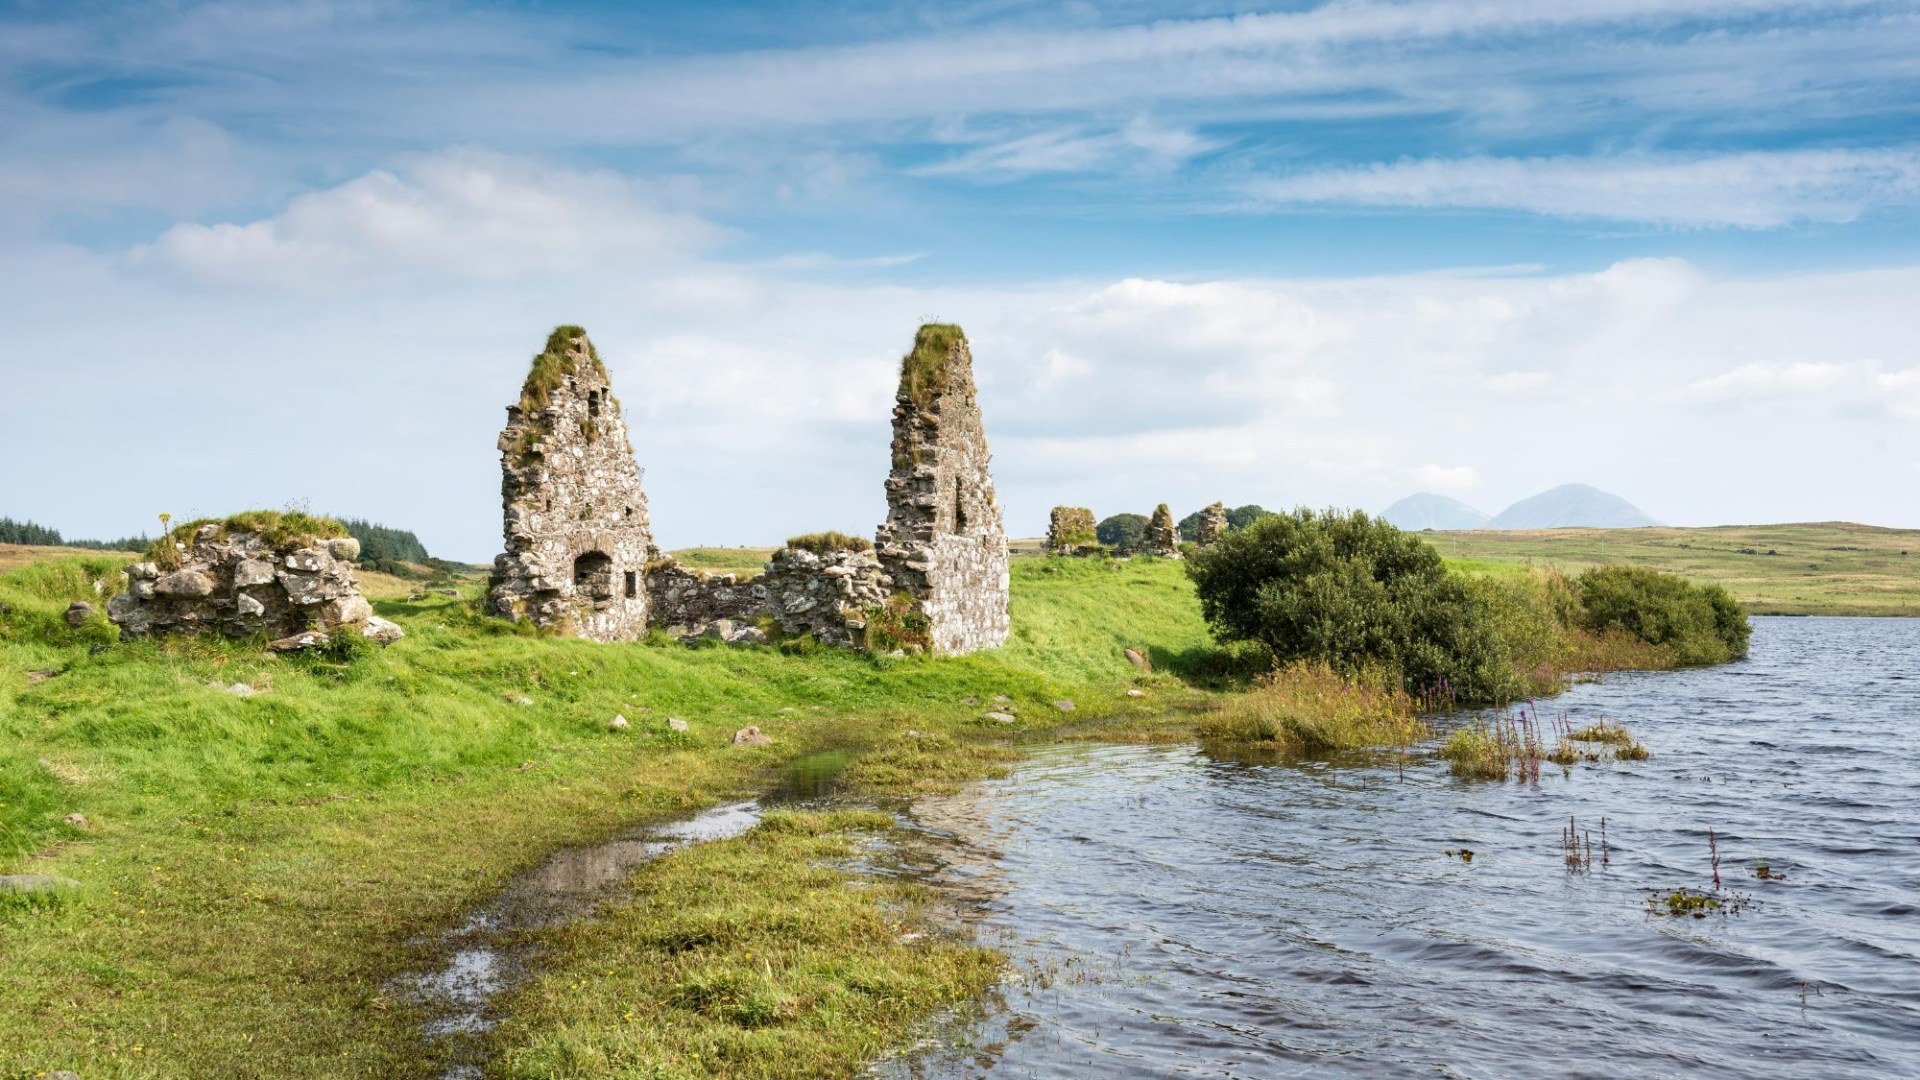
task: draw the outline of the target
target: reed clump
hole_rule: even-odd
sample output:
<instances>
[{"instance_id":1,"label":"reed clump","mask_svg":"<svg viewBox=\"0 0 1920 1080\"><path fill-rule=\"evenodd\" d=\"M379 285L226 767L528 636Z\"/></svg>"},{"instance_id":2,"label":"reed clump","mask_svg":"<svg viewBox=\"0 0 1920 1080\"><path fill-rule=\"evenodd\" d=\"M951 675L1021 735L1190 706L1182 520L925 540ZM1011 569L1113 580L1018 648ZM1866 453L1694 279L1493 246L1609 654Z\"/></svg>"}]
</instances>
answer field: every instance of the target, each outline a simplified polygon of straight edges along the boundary
<instances>
[{"instance_id":1,"label":"reed clump","mask_svg":"<svg viewBox=\"0 0 1920 1080\"><path fill-rule=\"evenodd\" d=\"M1548 759L1549 753L1536 716L1522 709L1503 716L1475 721L1452 732L1441 746L1439 755L1449 762L1450 771L1458 777L1538 782L1541 762Z\"/></svg>"},{"instance_id":2,"label":"reed clump","mask_svg":"<svg viewBox=\"0 0 1920 1080\"><path fill-rule=\"evenodd\" d=\"M1250 690L1225 702L1218 710L1203 717L1196 726L1202 739L1268 745L1289 753L1308 753L1381 746L1404 747L1428 736L1428 730L1417 714L1414 700L1391 674L1376 669L1349 678L1323 662L1295 661L1262 676Z\"/></svg>"}]
</instances>

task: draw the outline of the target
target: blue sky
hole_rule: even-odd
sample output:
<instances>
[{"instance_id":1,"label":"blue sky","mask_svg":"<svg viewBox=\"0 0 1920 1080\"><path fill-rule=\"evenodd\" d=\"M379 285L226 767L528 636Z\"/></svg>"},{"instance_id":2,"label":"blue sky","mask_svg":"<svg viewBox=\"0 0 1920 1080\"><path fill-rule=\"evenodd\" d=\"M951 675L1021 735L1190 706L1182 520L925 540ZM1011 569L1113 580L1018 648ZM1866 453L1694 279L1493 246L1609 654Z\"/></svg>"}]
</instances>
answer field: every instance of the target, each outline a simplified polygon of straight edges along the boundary
<instances>
[{"instance_id":1,"label":"blue sky","mask_svg":"<svg viewBox=\"0 0 1920 1080\"><path fill-rule=\"evenodd\" d=\"M1841 518L1920 527L1920 3L1738 0L1479 0L1278 4L623 4L178 0L172 3L0 4L0 421L20 449L0 478L0 512L91 535L135 532L155 517L297 503L414 528L439 553L482 560L499 546L495 436L528 357L557 322L586 324L614 371L665 545L768 542L816 527L864 531L879 519L892 366L922 315L962 322L973 338L1002 497L1014 533L1036 534L1056 502L1113 512L1209 502L1381 506L1413 490L1438 490L1491 510L1552 484L1583 480L1621 493L1663 520L1692 524Z\"/></svg>"}]
</instances>

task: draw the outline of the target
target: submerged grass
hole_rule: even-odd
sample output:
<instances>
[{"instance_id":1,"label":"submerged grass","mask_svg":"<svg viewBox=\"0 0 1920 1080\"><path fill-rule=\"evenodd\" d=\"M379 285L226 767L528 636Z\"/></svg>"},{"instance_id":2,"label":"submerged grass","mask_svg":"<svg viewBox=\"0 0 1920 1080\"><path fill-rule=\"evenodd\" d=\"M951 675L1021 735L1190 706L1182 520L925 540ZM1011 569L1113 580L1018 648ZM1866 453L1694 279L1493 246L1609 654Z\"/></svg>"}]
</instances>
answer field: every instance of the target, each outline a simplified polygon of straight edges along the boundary
<instances>
[{"instance_id":1,"label":"submerged grass","mask_svg":"<svg viewBox=\"0 0 1920 1080\"><path fill-rule=\"evenodd\" d=\"M993 984L1002 967L996 953L939 931L928 910L935 900L928 888L899 878L859 878L843 864L857 853L862 839L886 833L894 824L888 815L843 811L826 813L775 812L741 838L695 847L646 865L634 875L627 898L602 917L545 936L555 955L548 971L518 992L510 1022L498 1033L498 1075L535 1080L611 1076L806 1078L853 1074L939 1010L975 1000Z\"/></svg>"}]
</instances>

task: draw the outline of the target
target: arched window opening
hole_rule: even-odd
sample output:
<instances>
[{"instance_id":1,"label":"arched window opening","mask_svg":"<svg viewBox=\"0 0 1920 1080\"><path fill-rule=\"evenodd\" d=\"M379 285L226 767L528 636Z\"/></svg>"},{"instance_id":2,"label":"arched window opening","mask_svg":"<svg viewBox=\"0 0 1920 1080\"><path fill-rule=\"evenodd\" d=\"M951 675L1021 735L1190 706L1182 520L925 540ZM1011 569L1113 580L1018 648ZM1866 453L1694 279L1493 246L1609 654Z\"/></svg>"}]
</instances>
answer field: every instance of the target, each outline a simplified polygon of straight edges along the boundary
<instances>
[{"instance_id":1,"label":"arched window opening","mask_svg":"<svg viewBox=\"0 0 1920 1080\"><path fill-rule=\"evenodd\" d=\"M575 560L573 578L576 592L597 601L613 600L614 593L613 562L605 553L594 551L582 554Z\"/></svg>"}]
</instances>

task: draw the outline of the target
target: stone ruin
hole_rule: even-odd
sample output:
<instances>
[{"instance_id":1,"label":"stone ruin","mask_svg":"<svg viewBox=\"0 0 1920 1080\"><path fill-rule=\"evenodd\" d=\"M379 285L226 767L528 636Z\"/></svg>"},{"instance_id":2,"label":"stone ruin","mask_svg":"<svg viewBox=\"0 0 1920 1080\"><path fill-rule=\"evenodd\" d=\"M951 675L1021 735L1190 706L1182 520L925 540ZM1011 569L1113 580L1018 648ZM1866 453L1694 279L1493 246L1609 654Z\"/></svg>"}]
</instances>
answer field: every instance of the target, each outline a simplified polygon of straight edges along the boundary
<instances>
[{"instance_id":1,"label":"stone ruin","mask_svg":"<svg viewBox=\"0 0 1920 1080\"><path fill-rule=\"evenodd\" d=\"M1195 529L1195 542L1202 547L1209 547L1219 542L1229 530L1229 522L1226 510L1222 502L1215 502L1202 510Z\"/></svg>"},{"instance_id":2,"label":"stone ruin","mask_svg":"<svg viewBox=\"0 0 1920 1080\"><path fill-rule=\"evenodd\" d=\"M890 511L873 553L860 542L832 550L790 545L775 553L762 574L748 579L684 568L654 548L638 470L603 365L579 327L557 329L535 364L501 438L507 552L496 559L488 603L494 613L604 641L633 640L655 626L685 639L714 638L736 645L766 641L765 623L785 634L811 634L824 644L877 648L871 621L877 615L912 639L905 647L952 655L1001 645L1008 635L1009 553L992 479L966 339L956 326L923 326L903 364L893 423L893 469L885 484Z\"/></svg>"},{"instance_id":3,"label":"stone ruin","mask_svg":"<svg viewBox=\"0 0 1920 1080\"><path fill-rule=\"evenodd\" d=\"M1177 559L1181 558L1177 528L1173 517L1167 504L1162 503L1157 506L1148 523L1144 543L1144 550L1147 554L1163 558Z\"/></svg>"},{"instance_id":4,"label":"stone ruin","mask_svg":"<svg viewBox=\"0 0 1920 1080\"><path fill-rule=\"evenodd\" d=\"M730 644L758 644L768 639L756 623L770 619L785 635L812 634L820 643L839 646L863 645L868 613L888 601L891 582L869 550L817 552L789 546L775 552L760 575L743 581L733 574L708 575L665 559L650 572L647 580L654 623L683 639L715 638Z\"/></svg>"},{"instance_id":5,"label":"stone ruin","mask_svg":"<svg viewBox=\"0 0 1920 1080\"><path fill-rule=\"evenodd\" d=\"M1097 544L1096 521L1092 510L1087 508L1058 506L1051 511L1049 526L1044 549L1050 554L1071 556L1082 554L1094 549Z\"/></svg>"},{"instance_id":6,"label":"stone ruin","mask_svg":"<svg viewBox=\"0 0 1920 1080\"><path fill-rule=\"evenodd\" d=\"M877 532L879 560L896 589L909 596L926 624L930 651L950 656L1003 645L1009 633L1009 551L990 471L990 454L977 401L968 342L958 326L931 324L920 327L913 350L904 358L893 418L892 470L886 482L889 517Z\"/></svg>"},{"instance_id":7,"label":"stone ruin","mask_svg":"<svg viewBox=\"0 0 1920 1080\"><path fill-rule=\"evenodd\" d=\"M604 642L629 641L646 634L650 595L644 581L649 561L656 557L639 469L605 368L583 329L566 325L555 330L534 362L498 441L502 457L505 552L494 559L487 604L494 614Z\"/></svg>"},{"instance_id":8,"label":"stone ruin","mask_svg":"<svg viewBox=\"0 0 1920 1080\"><path fill-rule=\"evenodd\" d=\"M107 617L120 628L123 639L213 633L236 639L264 634L276 650L287 651L327 644L337 633L356 633L385 645L404 636L399 626L377 616L359 592L351 562L359 556L359 542L347 536L316 535L311 530L288 536L269 536L269 529L238 518L187 526L175 531L172 555L128 566L129 592L109 600Z\"/></svg>"}]
</instances>

